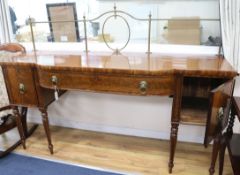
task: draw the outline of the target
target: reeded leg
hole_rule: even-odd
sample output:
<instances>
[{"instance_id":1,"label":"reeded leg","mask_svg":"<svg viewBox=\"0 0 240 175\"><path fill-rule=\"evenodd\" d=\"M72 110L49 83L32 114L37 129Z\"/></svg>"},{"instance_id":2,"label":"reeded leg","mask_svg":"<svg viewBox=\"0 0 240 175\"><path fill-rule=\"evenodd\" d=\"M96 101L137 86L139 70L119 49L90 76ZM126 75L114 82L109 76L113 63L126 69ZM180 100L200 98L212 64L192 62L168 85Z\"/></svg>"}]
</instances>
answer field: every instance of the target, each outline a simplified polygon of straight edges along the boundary
<instances>
[{"instance_id":1,"label":"reeded leg","mask_svg":"<svg viewBox=\"0 0 240 175\"><path fill-rule=\"evenodd\" d=\"M53 147L51 139L51 135L49 127L49 123L48 116L46 108L44 108L40 109L40 111L42 116L42 120L45 131L45 133L47 137L48 143L48 147L50 151L51 154L53 154Z\"/></svg>"},{"instance_id":2,"label":"reeded leg","mask_svg":"<svg viewBox=\"0 0 240 175\"><path fill-rule=\"evenodd\" d=\"M14 107L13 110L14 115L16 119L16 122L17 126L20 136L22 145L24 149L26 149L25 140L25 136L21 120L21 117L19 113L18 107Z\"/></svg>"},{"instance_id":3,"label":"reeded leg","mask_svg":"<svg viewBox=\"0 0 240 175\"><path fill-rule=\"evenodd\" d=\"M209 174L212 175L214 174L215 170L215 164L218 156L220 145L220 136L218 136L214 139L213 148L212 155L211 164L209 170Z\"/></svg>"},{"instance_id":4,"label":"reeded leg","mask_svg":"<svg viewBox=\"0 0 240 175\"><path fill-rule=\"evenodd\" d=\"M173 123L172 121L170 140L170 155L168 167L169 167L169 173L172 173L172 170L174 166L174 158L176 146L177 140L178 129L179 123L177 122Z\"/></svg>"}]
</instances>

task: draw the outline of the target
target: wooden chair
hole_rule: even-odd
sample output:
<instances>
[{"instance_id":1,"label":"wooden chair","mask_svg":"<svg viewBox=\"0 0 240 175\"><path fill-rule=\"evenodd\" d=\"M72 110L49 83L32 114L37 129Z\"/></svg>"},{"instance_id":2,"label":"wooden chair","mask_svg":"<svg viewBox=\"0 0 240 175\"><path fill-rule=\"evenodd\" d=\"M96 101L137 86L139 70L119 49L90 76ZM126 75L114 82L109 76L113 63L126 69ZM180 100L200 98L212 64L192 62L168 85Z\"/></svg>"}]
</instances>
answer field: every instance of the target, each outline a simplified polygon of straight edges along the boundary
<instances>
[{"instance_id":1,"label":"wooden chair","mask_svg":"<svg viewBox=\"0 0 240 175\"><path fill-rule=\"evenodd\" d=\"M6 44L0 45L0 51L13 52L18 52L25 53L26 52L25 48L21 45L16 43L10 43Z\"/></svg>"},{"instance_id":2,"label":"wooden chair","mask_svg":"<svg viewBox=\"0 0 240 175\"><path fill-rule=\"evenodd\" d=\"M228 150L230 159L234 175L240 175L240 134L233 134L233 128L235 117L236 115L238 118L240 122L240 97L233 97L233 100L231 110L231 116L229 122L229 124L227 130L224 134L222 138L221 143L219 155L219 175L222 175L223 173L224 161L225 151L227 147Z\"/></svg>"},{"instance_id":3,"label":"wooden chair","mask_svg":"<svg viewBox=\"0 0 240 175\"><path fill-rule=\"evenodd\" d=\"M20 136L21 139L19 140L14 144L5 150L4 151L0 151L0 157L2 157L6 155L16 148L16 147L22 143L24 149L26 148L25 143L25 138L29 136L36 129L37 125L34 125L28 133L26 121L27 109L27 108L22 107L20 113L19 111L19 107L11 105L8 104L8 99L3 76L0 76L0 89L1 87L0 93L0 97L1 101L0 105L0 111L2 114L2 116L0 116L0 134L3 134L8 131L16 127L17 127L19 132ZM18 51L20 54L25 53L25 49L22 45L13 43L9 43L9 44L0 45L0 51L3 52L14 52L16 55ZM1 73L2 69L0 72Z\"/></svg>"},{"instance_id":4,"label":"wooden chair","mask_svg":"<svg viewBox=\"0 0 240 175\"><path fill-rule=\"evenodd\" d=\"M206 130L206 134L204 143L206 147L207 147L209 143L213 140L213 146L211 163L209 171L210 175L213 175L215 171L215 165L219 152L222 147L222 143L223 133L224 129L227 127L228 123L230 110L232 102L232 98L234 86L234 80L231 80L219 87L212 91L211 90L210 99L210 106L208 114Z\"/></svg>"}]
</instances>

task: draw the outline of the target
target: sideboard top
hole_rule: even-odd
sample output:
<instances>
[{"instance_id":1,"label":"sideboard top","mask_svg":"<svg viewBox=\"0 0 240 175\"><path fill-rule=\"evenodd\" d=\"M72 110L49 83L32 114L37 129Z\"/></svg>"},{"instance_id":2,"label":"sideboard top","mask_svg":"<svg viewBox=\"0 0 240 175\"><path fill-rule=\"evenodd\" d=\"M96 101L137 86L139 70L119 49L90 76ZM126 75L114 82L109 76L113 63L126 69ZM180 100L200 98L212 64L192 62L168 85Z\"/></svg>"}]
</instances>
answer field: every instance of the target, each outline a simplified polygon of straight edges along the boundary
<instances>
[{"instance_id":1,"label":"sideboard top","mask_svg":"<svg viewBox=\"0 0 240 175\"><path fill-rule=\"evenodd\" d=\"M173 54L163 54L155 53L151 54L139 53L128 53L116 55L116 54L100 52L92 52L87 53L83 52L52 52L43 51L39 52L34 52L23 54L15 54L11 56L0 56L0 65L30 65L35 66L42 69L65 70L82 70L108 72L112 72L133 73L152 74L150 75L156 74L157 75L165 73L171 73L176 72L181 73L187 76L216 76L233 77L237 75L237 73L228 62L228 61L221 56L213 55L195 55Z\"/></svg>"}]
</instances>

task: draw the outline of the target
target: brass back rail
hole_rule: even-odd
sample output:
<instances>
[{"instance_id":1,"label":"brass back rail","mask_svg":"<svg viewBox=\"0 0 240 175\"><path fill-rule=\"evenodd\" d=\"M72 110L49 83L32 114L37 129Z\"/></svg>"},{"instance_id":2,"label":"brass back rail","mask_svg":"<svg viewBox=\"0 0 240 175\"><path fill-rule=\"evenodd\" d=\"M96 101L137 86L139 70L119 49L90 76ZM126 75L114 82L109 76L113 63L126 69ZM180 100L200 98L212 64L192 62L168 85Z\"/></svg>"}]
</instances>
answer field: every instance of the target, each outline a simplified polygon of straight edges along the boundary
<instances>
[{"instance_id":1,"label":"brass back rail","mask_svg":"<svg viewBox=\"0 0 240 175\"><path fill-rule=\"evenodd\" d=\"M78 22L82 22L84 25L84 32L85 48L85 52L86 52L90 51L88 50L87 31L87 27L86 23L89 22L93 22L107 15L108 15L105 20L103 26L104 28L104 25L109 18L113 16L116 18L119 17L123 19L126 23L129 30L129 35L126 44L120 49L116 48L115 51L117 53L122 50L128 45L130 38L130 26L126 19L121 14L125 15L133 19L133 20L142 21L148 22L148 32L147 45L147 49L146 53L150 54L151 52L151 27L152 21L161 21L174 20L178 21L182 20L186 21L187 20L191 21L193 19L180 19L160 18L152 18L151 12L149 13L148 18L138 18L126 12L121 10L117 10L116 5L114 5L114 10L112 10L105 12L94 18L90 19L86 19L86 16L84 15L82 20L72 20L52 21L38 21L36 22L31 20L30 16L29 18L31 35L32 39L33 47L34 51L36 51L35 41L34 37L33 24L53 23L61 23ZM201 18L200 21L219 21L220 23L220 19L208 18ZM110 47L106 40L104 36L104 30L102 30L102 33L103 39L105 43L109 49L114 50L114 49Z\"/></svg>"}]
</instances>

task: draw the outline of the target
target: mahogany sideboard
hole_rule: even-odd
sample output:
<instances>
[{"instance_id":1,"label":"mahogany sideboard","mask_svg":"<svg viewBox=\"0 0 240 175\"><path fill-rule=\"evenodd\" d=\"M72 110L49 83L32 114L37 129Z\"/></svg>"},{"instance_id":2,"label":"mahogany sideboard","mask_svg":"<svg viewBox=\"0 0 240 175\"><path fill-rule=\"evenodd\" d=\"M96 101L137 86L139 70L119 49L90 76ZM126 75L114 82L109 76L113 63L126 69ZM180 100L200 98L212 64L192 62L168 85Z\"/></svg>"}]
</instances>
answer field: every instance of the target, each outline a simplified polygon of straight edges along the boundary
<instances>
[{"instance_id":1,"label":"mahogany sideboard","mask_svg":"<svg viewBox=\"0 0 240 175\"><path fill-rule=\"evenodd\" d=\"M53 153L53 146L49 126L47 107L51 103L59 96L67 90L82 90L107 93L137 95L144 96L149 95L168 96L173 99L171 123L170 145L169 172L172 172L178 132L178 127L180 123L206 125L209 109L209 92L215 88L229 80L233 79L238 74L222 56L212 55L191 55L163 54L127 53L120 55L112 55L112 53L96 52L92 53L78 52L45 52L41 51L22 54L0 60L9 97L11 104L20 106L40 108L42 119L48 142L48 146L51 153ZM211 133L206 133L206 137L211 138Z\"/></svg>"}]
</instances>

